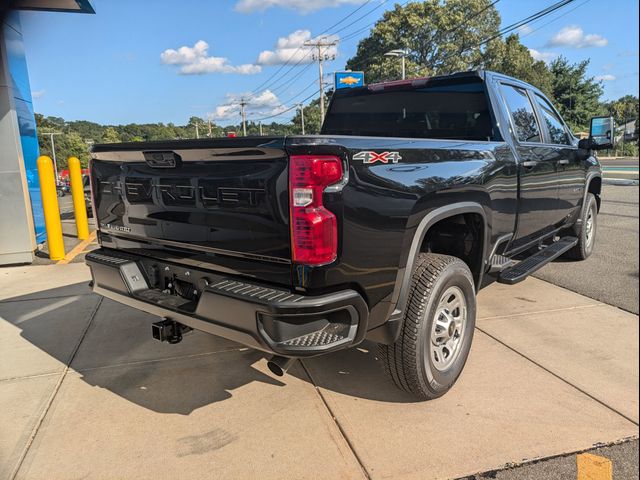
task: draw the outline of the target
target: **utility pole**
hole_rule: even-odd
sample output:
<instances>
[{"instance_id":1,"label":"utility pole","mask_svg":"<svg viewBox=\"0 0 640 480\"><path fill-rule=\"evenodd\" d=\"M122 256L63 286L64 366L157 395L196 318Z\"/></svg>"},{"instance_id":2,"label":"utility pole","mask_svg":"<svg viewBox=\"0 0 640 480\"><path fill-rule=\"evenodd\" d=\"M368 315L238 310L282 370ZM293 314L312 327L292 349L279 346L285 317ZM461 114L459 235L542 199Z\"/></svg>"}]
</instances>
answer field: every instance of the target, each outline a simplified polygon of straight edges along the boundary
<instances>
[{"instance_id":1,"label":"utility pole","mask_svg":"<svg viewBox=\"0 0 640 480\"><path fill-rule=\"evenodd\" d=\"M303 104L299 103L296 105L300 108L301 118L301 127L302 135L305 135L305 131L304 114L304 108Z\"/></svg>"},{"instance_id":2,"label":"utility pole","mask_svg":"<svg viewBox=\"0 0 640 480\"><path fill-rule=\"evenodd\" d=\"M260 121L259 124L259 135L262 136L263 136L262 121Z\"/></svg>"},{"instance_id":3,"label":"utility pole","mask_svg":"<svg viewBox=\"0 0 640 480\"><path fill-rule=\"evenodd\" d=\"M245 106L249 103L243 98L241 98L239 102L240 108L241 108L242 124L243 132L243 136L247 137L246 122L246 115Z\"/></svg>"},{"instance_id":4,"label":"utility pole","mask_svg":"<svg viewBox=\"0 0 640 480\"><path fill-rule=\"evenodd\" d=\"M195 124L196 139L199 139L199 133L197 120Z\"/></svg>"},{"instance_id":5,"label":"utility pole","mask_svg":"<svg viewBox=\"0 0 640 480\"><path fill-rule=\"evenodd\" d=\"M335 55L330 55L325 53L327 48L337 45L337 41L331 41L321 38L315 40L305 41L304 46L317 48L317 53L312 56L313 60L318 61L319 71L319 82L320 104L320 121L322 125L324 119L325 111L324 102L323 61L335 60Z\"/></svg>"},{"instance_id":6,"label":"utility pole","mask_svg":"<svg viewBox=\"0 0 640 480\"><path fill-rule=\"evenodd\" d=\"M211 118L208 118L208 137L211 138L212 134Z\"/></svg>"}]
</instances>

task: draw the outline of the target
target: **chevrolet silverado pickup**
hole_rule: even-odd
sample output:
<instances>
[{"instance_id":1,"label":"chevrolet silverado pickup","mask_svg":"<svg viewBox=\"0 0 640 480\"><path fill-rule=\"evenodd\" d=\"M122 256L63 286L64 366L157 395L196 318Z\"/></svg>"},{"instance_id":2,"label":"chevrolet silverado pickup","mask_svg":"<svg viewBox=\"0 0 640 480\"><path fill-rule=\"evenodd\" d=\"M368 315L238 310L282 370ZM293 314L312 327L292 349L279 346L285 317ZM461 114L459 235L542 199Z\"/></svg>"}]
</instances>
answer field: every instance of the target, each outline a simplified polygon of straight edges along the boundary
<instances>
[{"instance_id":1,"label":"chevrolet silverado pickup","mask_svg":"<svg viewBox=\"0 0 640 480\"><path fill-rule=\"evenodd\" d=\"M421 399L434 399L449 390L462 372L474 335L477 290L495 281L512 285L561 255L578 260L588 258L594 247L601 188L601 168L593 151L610 145L614 126L609 118L592 118L591 137L578 141L543 92L516 79L488 71L474 71L445 76L376 84L334 92L320 135L269 136L94 145L90 167L92 199L101 248L86 255L96 293L161 317L151 328L154 338L176 344L189 329L202 330L268 353L270 370L281 376L296 359L353 347L366 339L379 344L379 357L393 383Z\"/></svg>"}]
</instances>

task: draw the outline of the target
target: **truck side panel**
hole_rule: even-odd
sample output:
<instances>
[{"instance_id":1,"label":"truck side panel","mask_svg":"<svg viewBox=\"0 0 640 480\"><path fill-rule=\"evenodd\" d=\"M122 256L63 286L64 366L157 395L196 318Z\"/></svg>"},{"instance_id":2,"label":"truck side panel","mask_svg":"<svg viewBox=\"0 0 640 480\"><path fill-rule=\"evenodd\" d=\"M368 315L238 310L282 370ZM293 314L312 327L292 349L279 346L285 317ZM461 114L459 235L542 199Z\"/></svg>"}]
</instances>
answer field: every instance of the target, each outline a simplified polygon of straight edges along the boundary
<instances>
[{"instance_id":1,"label":"truck side panel","mask_svg":"<svg viewBox=\"0 0 640 480\"><path fill-rule=\"evenodd\" d=\"M349 182L340 192L325 194L325 204L338 210L341 243L338 263L324 267L294 267L294 284L310 291L322 291L328 287L347 286L361 290L371 309L369 328L374 328L385 321L393 309L393 293L406 264L410 246L420 221L432 210L464 200L481 205L485 210L492 244L505 233L512 233L516 211L517 173L514 158L508 146L501 142L484 142L380 138L374 137L319 137L288 138L287 149L290 154L301 154L310 150L320 154L338 154L349 161ZM362 162L360 152L398 152L398 162L368 164Z\"/></svg>"}]
</instances>

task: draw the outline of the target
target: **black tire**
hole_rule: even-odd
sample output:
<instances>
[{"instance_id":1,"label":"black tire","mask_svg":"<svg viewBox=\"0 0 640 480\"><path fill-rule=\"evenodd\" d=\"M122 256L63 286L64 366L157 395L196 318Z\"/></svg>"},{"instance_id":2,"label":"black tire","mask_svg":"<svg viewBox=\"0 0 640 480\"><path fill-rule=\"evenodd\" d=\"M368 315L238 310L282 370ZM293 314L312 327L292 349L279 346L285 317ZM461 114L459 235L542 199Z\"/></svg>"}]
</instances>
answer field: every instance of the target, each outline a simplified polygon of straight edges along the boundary
<instances>
[{"instance_id":1,"label":"black tire","mask_svg":"<svg viewBox=\"0 0 640 480\"><path fill-rule=\"evenodd\" d=\"M585 205L581 214L581 222L574 227L574 231L578 239L578 244L570 250L565 253L565 257L574 260L585 260L592 254L596 239L597 225L597 215L598 211L596 198L592 193L588 193L586 198ZM591 220L588 219L591 215ZM589 221L591 225L589 228Z\"/></svg>"},{"instance_id":2,"label":"black tire","mask_svg":"<svg viewBox=\"0 0 640 480\"><path fill-rule=\"evenodd\" d=\"M476 310L476 298L473 277L467 265L459 258L437 254L420 254L412 276L410 290L401 333L397 341L391 345L380 345L379 354L387 374L397 387L413 394L424 401L440 397L450 389L459 377L467 360L474 333ZM445 369L436 367L437 353L431 352L432 334L439 335L433 326L443 295L452 289L463 296L466 303L466 319L461 330L455 358L451 358L451 364Z\"/></svg>"}]
</instances>

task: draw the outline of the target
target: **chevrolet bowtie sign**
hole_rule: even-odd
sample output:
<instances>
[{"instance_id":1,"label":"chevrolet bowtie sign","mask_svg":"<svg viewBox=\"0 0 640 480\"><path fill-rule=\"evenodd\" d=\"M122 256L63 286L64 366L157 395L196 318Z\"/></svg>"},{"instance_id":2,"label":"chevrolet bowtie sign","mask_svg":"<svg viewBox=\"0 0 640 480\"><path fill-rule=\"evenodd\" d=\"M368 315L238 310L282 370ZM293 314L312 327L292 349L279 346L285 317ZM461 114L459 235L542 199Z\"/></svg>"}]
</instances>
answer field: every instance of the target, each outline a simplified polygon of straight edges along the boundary
<instances>
[{"instance_id":1,"label":"chevrolet bowtie sign","mask_svg":"<svg viewBox=\"0 0 640 480\"><path fill-rule=\"evenodd\" d=\"M345 71L343 72L335 72L335 89L360 87L364 87L364 72L357 72Z\"/></svg>"}]
</instances>

